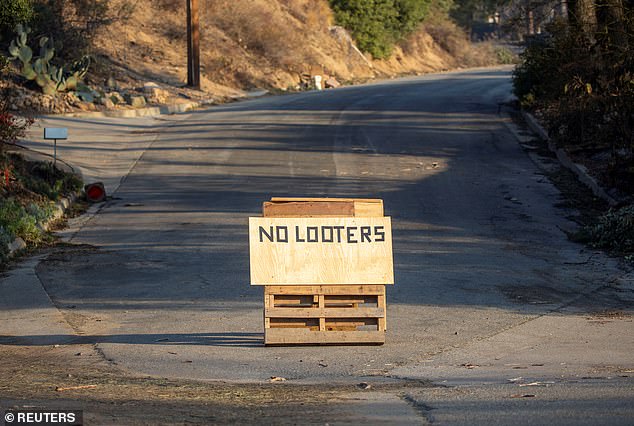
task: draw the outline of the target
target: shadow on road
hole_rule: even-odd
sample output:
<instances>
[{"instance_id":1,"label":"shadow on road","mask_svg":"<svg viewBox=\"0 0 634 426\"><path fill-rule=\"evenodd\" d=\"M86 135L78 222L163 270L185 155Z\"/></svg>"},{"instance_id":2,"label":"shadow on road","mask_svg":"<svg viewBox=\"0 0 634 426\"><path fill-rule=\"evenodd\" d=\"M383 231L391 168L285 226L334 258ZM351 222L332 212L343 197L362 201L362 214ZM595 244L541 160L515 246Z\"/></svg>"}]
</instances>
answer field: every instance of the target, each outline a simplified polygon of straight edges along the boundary
<instances>
[{"instance_id":1,"label":"shadow on road","mask_svg":"<svg viewBox=\"0 0 634 426\"><path fill-rule=\"evenodd\" d=\"M103 343L120 344L164 345L173 346L186 345L252 347L263 347L263 333L257 333L230 332L231 333L203 333L181 334L134 334L78 336L74 335L45 335L46 342L39 343L43 336L0 336L0 345L37 346L50 346L50 341L64 342L65 345L78 345Z\"/></svg>"}]
</instances>

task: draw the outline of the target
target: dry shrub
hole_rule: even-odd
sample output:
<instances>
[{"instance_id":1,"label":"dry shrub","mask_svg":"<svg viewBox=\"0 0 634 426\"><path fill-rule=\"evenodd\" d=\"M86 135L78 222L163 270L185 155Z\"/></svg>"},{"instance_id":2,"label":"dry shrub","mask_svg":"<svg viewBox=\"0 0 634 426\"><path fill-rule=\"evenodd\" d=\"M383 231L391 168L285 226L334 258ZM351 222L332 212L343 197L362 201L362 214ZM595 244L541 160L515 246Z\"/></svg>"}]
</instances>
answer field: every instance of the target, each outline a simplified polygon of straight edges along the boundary
<instances>
[{"instance_id":1,"label":"dry shrub","mask_svg":"<svg viewBox=\"0 0 634 426\"><path fill-rule=\"evenodd\" d=\"M466 35L463 30L453 23L448 21L440 21L433 24L425 25L425 29L432 37L437 44L444 50L454 57L461 57L470 47L470 43Z\"/></svg>"},{"instance_id":2,"label":"dry shrub","mask_svg":"<svg viewBox=\"0 0 634 426\"><path fill-rule=\"evenodd\" d=\"M466 67L474 67L491 65L498 63L498 56L493 45L489 42L477 43L472 43L465 32L454 23L446 20L436 20L435 22L426 24L424 27L425 31L434 39L435 43L454 58L457 66Z\"/></svg>"},{"instance_id":3,"label":"dry shrub","mask_svg":"<svg viewBox=\"0 0 634 426\"><path fill-rule=\"evenodd\" d=\"M181 10L184 11L186 10L186 4L184 0L156 0L156 5L158 9L172 12L176 12Z\"/></svg>"},{"instance_id":4,"label":"dry shrub","mask_svg":"<svg viewBox=\"0 0 634 426\"><path fill-rule=\"evenodd\" d=\"M270 2L253 0L211 2L208 11L210 20L230 38L248 52L257 55L263 56L275 65L287 66L291 64L301 62L303 58L302 46L303 34L292 26L290 22L285 22L274 3Z\"/></svg>"},{"instance_id":5,"label":"dry shrub","mask_svg":"<svg viewBox=\"0 0 634 426\"><path fill-rule=\"evenodd\" d=\"M280 0L279 3L284 6L293 17L297 19L311 29L325 32L332 24L334 20L331 8L326 0L314 0L310 1L294 0Z\"/></svg>"}]
</instances>

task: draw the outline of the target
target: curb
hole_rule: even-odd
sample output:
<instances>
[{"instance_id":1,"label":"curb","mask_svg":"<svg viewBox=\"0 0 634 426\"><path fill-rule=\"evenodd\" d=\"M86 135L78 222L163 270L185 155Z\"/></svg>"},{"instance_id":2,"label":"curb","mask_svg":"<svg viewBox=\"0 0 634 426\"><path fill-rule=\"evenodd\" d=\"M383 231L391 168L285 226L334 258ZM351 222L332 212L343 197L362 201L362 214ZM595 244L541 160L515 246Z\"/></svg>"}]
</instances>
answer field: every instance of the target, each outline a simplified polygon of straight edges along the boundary
<instances>
[{"instance_id":1,"label":"curb","mask_svg":"<svg viewBox=\"0 0 634 426\"><path fill-rule=\"evenodd\" d=\"M127 118L150 117L188 112L197 108L218 104L218 100L211 98L200 101L183 103L179 104L165 105L135 109L116 110L112 110L89 112L78 112L53 115L56 117L91 118ZM242 95L236 95L228 97L231 101L235 101L260 97L270 93L266 90L258 90Z\"/></svg>"},{"instance_id":2,"label":"curb","mask_svg":"<svg viewBox=\"0 0 634 426\"><path fill-rule=\"evenodd\" d=\"M562 165L574 173L580 181L584 184L592 191L594 195L604 200L612 207L616 206L620 203L607 193L589 173L585 167L572 161L563 149L557 148L550 138L548 133L539 123L533 115L521 109L522 115L526 122L529 128L548 144L550 151L554 153Z\"/></svg>"},{"instance_id":3,"label":"curb","mask_svg":"<svg viewBox=\"0 0 634 426\"><path fill-rule=\"evenodd\" d=\"M55 117L93 118L126 118L149 117L186 112L203 106L211 105L217 102L213 99L209 99L198 102L189 102L185 103L135 109L98 111L94 112L84 112L70 113L55 115Z\"/></svg>"}]
</instances>

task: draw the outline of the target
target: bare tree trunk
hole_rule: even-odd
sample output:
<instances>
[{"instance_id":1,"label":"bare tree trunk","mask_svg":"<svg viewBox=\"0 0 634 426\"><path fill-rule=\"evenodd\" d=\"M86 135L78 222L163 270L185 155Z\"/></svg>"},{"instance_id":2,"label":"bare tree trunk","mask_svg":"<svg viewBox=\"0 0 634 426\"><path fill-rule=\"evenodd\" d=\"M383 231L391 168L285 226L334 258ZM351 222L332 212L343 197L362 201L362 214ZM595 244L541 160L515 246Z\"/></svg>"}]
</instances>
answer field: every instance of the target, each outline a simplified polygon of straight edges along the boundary
<instances>
[{"instance_id":1,"label":"bare tree trunk","mask_svg":"<svg viewBox=\"0 0 634 426\"><path fill-rule=\"evenodd\" d=\"M597 27L597 21L595 11L595 5L594 0L568 0L568 18L571 25L580 29L586 35L593 37Z\"/></svg>"},{"instance_id":2,"label":"bare tree trunk","mask_svg":"<svg viewBox=\"0 0 634 426\"><path fill-rule=\"evenodd\" d=\"M525 0L524 4L525 14L526 22L525 20L526 30L526 36L529 37L535 34L534 23L534 6L532 0Z\"/></svg>"},{"instance_id":3,"label":"bare tree trunk","mask_svg":"<svg viewBox=\"0 0 634 426\"><path fill-rule=\"evenodd\" d=\"M598 34L604 45L604 49L609 51L605 53L614 53L626 51L628 48L628 39L624 14L624 8L622 0L597 0L597 10Z\"/></svg>"}]
</instances>

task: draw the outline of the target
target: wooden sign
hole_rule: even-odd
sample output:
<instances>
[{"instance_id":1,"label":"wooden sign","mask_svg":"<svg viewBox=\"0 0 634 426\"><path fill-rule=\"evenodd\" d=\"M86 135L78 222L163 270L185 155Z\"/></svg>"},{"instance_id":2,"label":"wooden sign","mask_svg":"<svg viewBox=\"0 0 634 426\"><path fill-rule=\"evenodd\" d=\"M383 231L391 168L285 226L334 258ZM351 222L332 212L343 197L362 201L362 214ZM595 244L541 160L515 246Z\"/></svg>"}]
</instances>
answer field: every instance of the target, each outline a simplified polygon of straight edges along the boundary
<instances>
[{"instance_id":1,"label":"wooden sign","mask_svg":"<svg viewBox=\"0 0 634 426\"><path fill-rule=\"evenodd\" d=\"M333 217L327 218L251 217L249 222L251 285L336 285L359 284L394 284L393 269L391 222L390 217Z\"/></svg>"}]
</instances>

